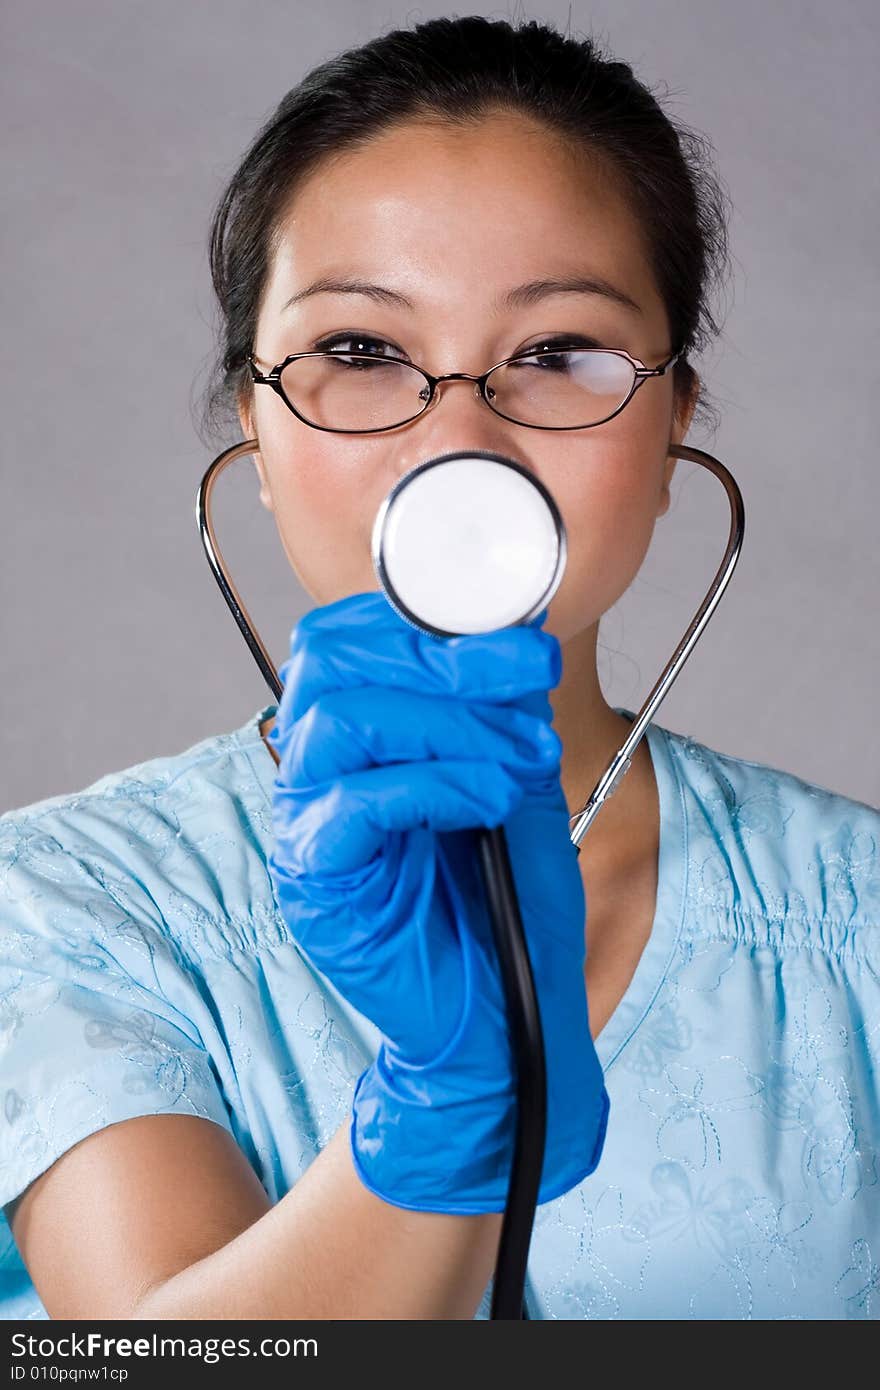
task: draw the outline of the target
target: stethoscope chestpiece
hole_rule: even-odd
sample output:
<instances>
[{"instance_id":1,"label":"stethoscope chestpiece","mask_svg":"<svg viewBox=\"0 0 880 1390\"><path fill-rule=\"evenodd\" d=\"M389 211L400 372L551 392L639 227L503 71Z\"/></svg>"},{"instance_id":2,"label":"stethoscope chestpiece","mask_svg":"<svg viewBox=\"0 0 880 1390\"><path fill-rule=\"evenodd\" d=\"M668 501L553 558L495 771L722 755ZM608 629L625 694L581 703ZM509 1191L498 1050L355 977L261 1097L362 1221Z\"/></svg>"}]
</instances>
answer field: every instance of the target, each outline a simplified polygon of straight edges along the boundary
<instances>
[{"instance_id":1,"label":"stethoscope chestpiece","mask_svg":"<svg viewBox=\"0 0 880 1390\"><path fill-rule=\"evenodd\" d=\"M486 632L531 621L546 608L561 582L566 562L566 533L559 509L546 487L519 462L498 453L474 450L447 453L422 462L402 476L378 509L372 532L372 556L375 572L392 606L410 624L440 637Z\"/></svg>"}]
</instances>

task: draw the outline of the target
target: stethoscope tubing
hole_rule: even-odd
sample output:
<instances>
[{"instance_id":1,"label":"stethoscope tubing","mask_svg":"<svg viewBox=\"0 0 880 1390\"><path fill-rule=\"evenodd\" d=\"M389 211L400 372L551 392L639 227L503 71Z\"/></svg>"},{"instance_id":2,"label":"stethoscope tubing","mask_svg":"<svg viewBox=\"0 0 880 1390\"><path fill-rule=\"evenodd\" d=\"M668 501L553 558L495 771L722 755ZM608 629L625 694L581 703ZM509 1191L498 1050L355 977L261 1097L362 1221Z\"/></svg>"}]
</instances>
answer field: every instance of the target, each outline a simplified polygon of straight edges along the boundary
<instances>
[{"instance_id":1,"label":"stethoscope tubing","mask_svg":"<svg viewBox=\"0 0 880 1390\"><path fill-rule=\"evenodd\" d=\"M530 1242L544 1156L546 1124L546 1067L539 1006L503 827L477 827L475 835L505 995L517 1073L517 1103L515 1145L495 1272L491 1319L528 1318L523 1294ZM730 504L731 522L725 553L706 594L671 657L631 725L629 734L602 774L583 808L570 818L571 837L578 854L586 831L631 765L633 753L715 611L739 558L744 534L744 505L739 487L730 472L717 458L693 446L669 445L668 455L702 464L722 482ZM225 449L207 468L196 495L196 517L201 540L218 586L262 674L277 702L284 691L278 674L223 561L211 515L212 491L222 471L239 457L258 451L258 440L248 440Z\"/></svg>"},{"instance_id":2,"label":"stethoscope tubing","mask_svg":"<svg viewBox=\"0 0 880 1390\"><path fill-rule=\"evenodd\" d=\"M628 735L603 772L584 806L570 818L572 841L578 849L587 830L604 802L612 794L630 766L633 754L712 616L729 582L740 555L744 533L744 505L741 491L729 470L714 456L693 446L670 445L667 452L671 456L697 463L709 470L724 485L731 512L730 529L724 555L706 594L672 655L634 719ZM224 563L211 516L212 492L221 473L238 458L258 451L258 440L252 439L229 447L212 461L201 480L196 499L196 518L201 540L217 584L275 700L280 701L283 690L277 671Z\"/></svg>"}]
</instances>

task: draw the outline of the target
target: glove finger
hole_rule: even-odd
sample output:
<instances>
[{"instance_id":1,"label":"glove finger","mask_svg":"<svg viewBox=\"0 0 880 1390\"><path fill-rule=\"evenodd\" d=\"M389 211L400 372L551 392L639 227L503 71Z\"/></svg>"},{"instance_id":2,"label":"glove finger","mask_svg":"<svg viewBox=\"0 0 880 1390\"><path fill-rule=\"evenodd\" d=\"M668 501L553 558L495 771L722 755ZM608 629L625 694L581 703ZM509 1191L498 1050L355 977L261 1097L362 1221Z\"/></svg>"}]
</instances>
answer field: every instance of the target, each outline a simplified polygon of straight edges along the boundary
<instances>
[{"instance_id":1,"label":"glove finger","mask_svg":"<svg viewBox=\"0 0 880 1390\"><path fill-rule=\"evenodd\" d=\"M275 843L272 859L273 868L288 876L308 875L314 886L336 886L345 893L358 887L357 881L341 881L371 864L393 833L427 827L436 831L499 826L512 814L525 795L522 781L498 764L479 760L440 760L419 764L392 764L351 773L321 787L293 789L276 784L272 814Z\"/></svg>"},{"instance_id":2,"label":"glove finger","mask_svg":"<svg viewBox=\"0 0 880 1390\"><path fill-rule=\"evenodd\" d=\"M512 705L469 704L405 690L363 686L331 692L319 698L292 727L281 756L277 780L288 788L310 787L358 770L387 763L415 763L432 760L473 759L497 760L522 771L551 767L559 762L563 744L547 720ZM545 696L546 712L552 714Z\"/></svg>"},{"instance_id":3,"label":"glove finger","mask_svg":"<svg viewBox=\"0 0 880 1390\"><path fill-rule=\"evenodd\" d=\"M368 684L463 696L495 703L508 702L528 692L548 690L558 684L563 667L559 640L534 624L513 626L486 633L440 638L413 627L398 615L382 592L355 595L310 612L295 625L291 635L290 658L278 671L284 689L276 718L280 741L291 724L300 718L316 699L331 690Z\"/></svg>"}]
</instances>

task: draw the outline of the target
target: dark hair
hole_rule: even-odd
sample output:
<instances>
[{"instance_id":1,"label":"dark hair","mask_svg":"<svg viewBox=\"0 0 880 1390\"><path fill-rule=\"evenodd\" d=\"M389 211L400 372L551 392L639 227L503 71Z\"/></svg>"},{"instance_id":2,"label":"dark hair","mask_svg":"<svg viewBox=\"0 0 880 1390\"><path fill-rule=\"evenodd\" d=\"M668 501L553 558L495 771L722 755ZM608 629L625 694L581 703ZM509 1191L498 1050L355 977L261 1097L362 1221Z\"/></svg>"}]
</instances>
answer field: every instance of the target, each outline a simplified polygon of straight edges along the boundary
<instances>
[{"instance_id":1,"label":"dark hair","mask_svg":"<svg viewBox=\"0 0 880 1390\"><path fill-rule=\"evenodd\" d=\"M241 437L235 406L253 391L245 356L253 349L259 307L279 227L300 182L323 160L360 144L408 118L438 119L451 125L473 122L499 108L526 114L608 162L642 229L659 292L667 310L672 343L685 349L673 372L677 399L690 397L698 379L687 358L721 332L708 305L709 291L727 272L727 196L713 168L707 138L674 124L627 64L602 57L593 38L574 39L537 20L517 24L475 16L435 19L383 35L318 65L287 93L255 138L217 204L211 223L209 250L211 276L221 315L221 340L211 380L203 393L199 435L219 441L229 423ZM717 412L701 383L694 419L718 429Z\"/></svg>"}]
</instances>

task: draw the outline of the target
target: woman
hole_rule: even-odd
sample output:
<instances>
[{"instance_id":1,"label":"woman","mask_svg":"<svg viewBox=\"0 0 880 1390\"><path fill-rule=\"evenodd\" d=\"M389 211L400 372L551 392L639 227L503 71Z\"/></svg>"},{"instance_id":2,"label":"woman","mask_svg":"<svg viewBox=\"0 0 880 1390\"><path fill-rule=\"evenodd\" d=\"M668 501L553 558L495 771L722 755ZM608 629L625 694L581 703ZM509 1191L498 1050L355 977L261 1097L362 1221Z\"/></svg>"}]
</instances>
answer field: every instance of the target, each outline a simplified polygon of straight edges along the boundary
<instances>
[{"instance_id":1,"label":"woman","mask_svg":"<svg viewBox=\"0 0 880 1390\"><path fill-rule=\"evenodd\" d=\"M282 699L236 730L0 818L5 1110L1 1199L11 1227L5 1267L6 1317L485 1318L499 1235L512 1078L479 906L457 832L503 822L523 895L548 1044L548 1153L529 1260L528 1315L555 1318L851 1318L877 1315L877 851L880 817L872 808L653 725L575 858L566 829L626 733L630 713L605 704L595 670L599 620L634 580L669 498L676 445L706 402L689 357L717 330L706 300L727 252L722 194L695 141L676 129L628 67L548 28L467 17L396 31L321 66L286 96L247 154L216 210L210 256L226 334L210 419L232 403L291 564L316 606L293 631ZM378 592L368 544L376 509L397 479L422 459L459 448L497 450L535 472L558 501L570 542L565 578L539 623L448 643L414 636ZM470 381L442 382L429 409L406 420L347 415L329 373L353 370L474 374L524 351L534 374L565 368L583 348L621 351L653 372L614 417L545 432L488 407ZM284 372L284 396L264 380L294 353L337 353Z\"/></svg>"}]
</instances>

